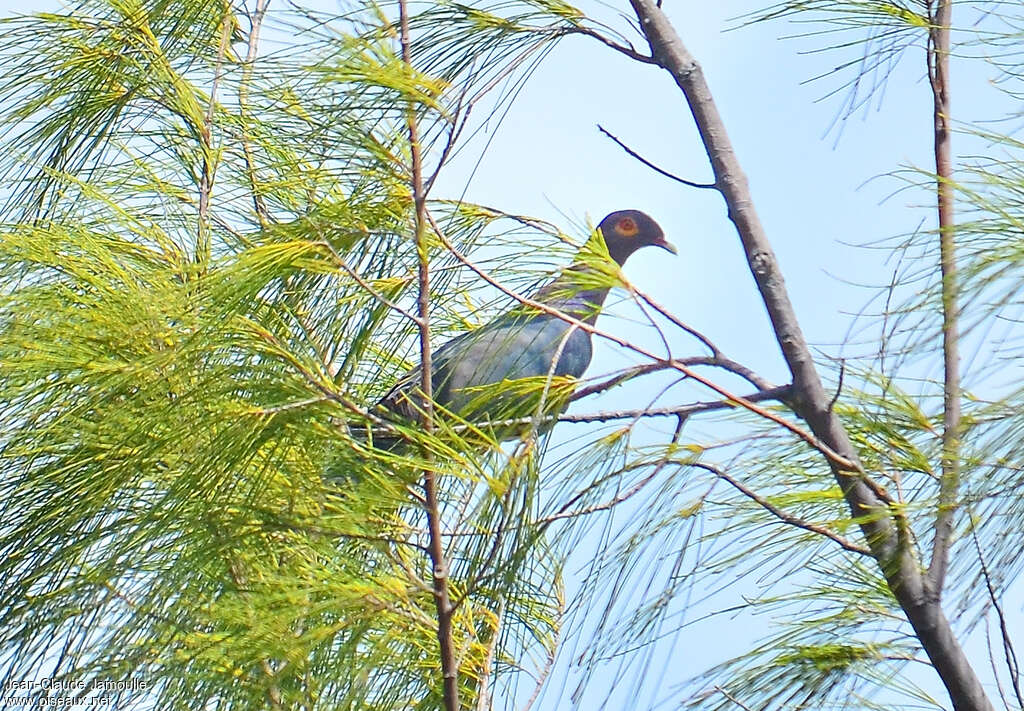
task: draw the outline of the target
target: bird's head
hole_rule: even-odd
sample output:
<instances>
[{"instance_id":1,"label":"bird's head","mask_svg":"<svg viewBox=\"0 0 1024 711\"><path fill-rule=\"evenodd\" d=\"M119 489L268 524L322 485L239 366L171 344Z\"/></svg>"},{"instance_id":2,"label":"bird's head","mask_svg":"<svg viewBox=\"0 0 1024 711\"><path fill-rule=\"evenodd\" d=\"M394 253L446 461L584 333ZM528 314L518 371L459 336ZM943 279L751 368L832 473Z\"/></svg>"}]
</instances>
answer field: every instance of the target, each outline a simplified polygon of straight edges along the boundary
<instances>
[{"instance_id":1,"label":"bird's head","mask_svg":"<svg viewBox=\"0 0 1024 711\"><path fill-rule=\"evenodd\" d=\"M661 228L653 218L643 212L636 210L622 210L611 213L602 220L599 227L604 238L610 256L621 266L632 253L643 247L655 245L676 255L677 249L666 240Z\"/></svg>"}]
</instances>

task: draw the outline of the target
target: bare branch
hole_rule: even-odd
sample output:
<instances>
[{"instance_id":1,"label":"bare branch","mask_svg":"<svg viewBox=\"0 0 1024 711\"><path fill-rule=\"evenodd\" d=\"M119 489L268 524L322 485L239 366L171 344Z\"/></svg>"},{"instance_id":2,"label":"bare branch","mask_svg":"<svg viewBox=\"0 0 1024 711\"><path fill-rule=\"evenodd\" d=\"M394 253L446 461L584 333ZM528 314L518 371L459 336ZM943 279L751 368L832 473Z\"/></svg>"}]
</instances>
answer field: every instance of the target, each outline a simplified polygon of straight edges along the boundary
<instances>
[{"instance_id":1,"label":"bare branch","mask_svg":"<svg viewBox=\"0 0 1024 711\"><path fill-rule=\"evenodd\" d=\"M687 419L685 415L678 415L677 424L670 442L661 458L659 459L650 473L625 492L616 496L612 500L576 511L568 510L585 495L588 489L585 489L574 496L567 502L554 514L538 521L541 526L545 527L557 520L568 518L573 518L601 511L608 510L631 498L639 492L657 476L671 460L671 456L677 444L683 428Z\"/></svg>"},{"instance_id":2,"label":"bare branch","mask_svg":"<svg viewBox=\"0 0 1024 711\"><path fill-rule=\"evenodd\" d=\"M752 711L750 708L738 700L723 688L719 686L715 686L714 689L729 701L736 705L743 711Z\"/></svg>"},{"instance_id":3,"label":"bare branch","mask_svg":"<svg viewBox=\"0 0 1024 711\"><path fill-rule=\"evenodd\" d=\"M226 4L221 24L221 38L215 65L208 106L199 133L202 162L199 192L197 238L194 259L201 272L205 271L210 255L209 203L216 172L212 135L212 128L223 61L229 49L233 25L233 15Z\"/></svg>"},{"instance_id":4,"label":"bare branch","mask_svg":"<svg viewBox=\"0 0 1024 711\"><path fill-rule=\"evenodd\" d=\"M736 401L729 399L722 400L699 402L686 405L671 407L605 411L583 414L565 414L557 416L558 421L582 423L589 422L602 422L626 419L636 419L646 417L669 417L688 416L699 413L727 409L733 409L737 407ZM787 397L791 391L791 386L787 385L753 393L742 398L748 402L761 402L773 400L781 400Z\"/></svg>"},{"instance_id":5,"label":"bare branch","mask_svg":"<svg viewBox=\"0 0 1024 711\"><path fill-rule=\"evenodd\" d=\"M718 357L722 355L720 349L705 335L693 327L687 324L651 297L627 281L626 287L634 299L639 298L653 308L661 315L682 330L695 338L710 350L712 355Z\"/></svg>"},{"instance_id":6,"label":"bare branch","mask_svg":"<svg viewBox=\"0 0 1024 711\"><path fill-rule=\"evenodd\" d=\"M737 402L731 399L699 402L684 405L659 408L647 408L601 411L591 413L542 416L538 419L531 417L512 418L451 426L451 431L456 433L492 429L503 429L531 425L536 421L538 426L552 422L582 423L605 422L621 420L638 420L651 417L688 417L695 414L737 408ZM789 396L792 387L788 385L754 393L743 398L749 402L761 402L773 400L783 400ZM378 432L377 426L373 430L374 434L393 436L398 431L384 420L376 418L377 423L385 423ZM368 412L357 410L361 416L372 417Z\"/></svg>"},{"instance_id":7,"label":"bare branch","mask_svg":"<svg viewBox=\"0 0 1024 711\"><path fill-rule=\"evenodd\" d=\"M717 367L735 374L745 379L763 392L776 391L778 387L757 375L752 371L744 366L720 355L715 356L698 356L675 359L675 362L688 367L697 366L706 366ZM596 393L603 392L638 376L671 368L669 363L648 363L639 366L635 366L605 380L577 390L570 399L575 401ZM785 399L783 394L779 399Z\"/></svg>"},{"instance_id":8,"label":"bare branch","mask_svg":"<svg viewBox=\"0 0 1024 711\"><path fill-rule=\"evenodd\" d=\"M498 609L494 617L496 622L491 638L486 647L487 651L483 662L481 666L479 688L476 701L476 711L488 711L492 708L489 684L494 667L495 652L502 637L501 626L504 618L506 603L502 597L499 602Z\"/></svg>"},{"instance_id":9,"label":"bare branch","mask_svg":"<svg viewBox=\"0 0 1024 711\"><path fill-rule=\"evenodd\" d=\"M242 74L238 89L238 101L240 113L244 119L247 112L248 92L252 74L252 68L257 56L260 31L270 0L256 0L255 10L249 14L250 28L247 45L247 52L242 68ZM255 211L261 227L266 228L269 223L269 213L262 195L258 187L251 141L243 123L242 134L242 147Z\"/></svg>"},{"instance_id":10,"label":"bare branch","mask_svg":"<svg viewBox=\"0 0 1024 711\"><path fill-rule=\"evenodd\" d=\"M745 496L759 505L785 524L823 536L838 544L847 551L867 556L872 556L870 549L851 542L846 538L823 526L806 521L779 508L718 467L700 462L693 462L691 466L705 470L730 484Z\"/></svg>"},{"instance_id":11,"label":"bare branch","mask_svg":"<svg viewBox=\"0 0 1024 711\"><path fill-rule=\"evenodd\" d=\"M637 51L631 46L619 44L591 28L578 25L564 30L564 34L578 34L590 37L595 39L618 52L637 61L650 64L655 64L655 58L645 55Z\"/></svg>"},{"instance_id":12,"label":"bare branch","mask_svg":"<svg viewBox=\"0 0 1024 711\"><path fill-rule=\"evenodd\" d=\"M520 711L530 711L534 704L538 699L543 688L554 667L556 659L556 654L559 648L559 643L556 631L556 637L548 650L544 665L536 679L535 688ZM558 618L560 621L564 613L564 600L560 594L558 598L559 604L559 613ZM556 626L556 630L561 629Z\"/></svg>"},{"instance_id":13,"label":"bare branch","mask_svg":"<svg viewBox=\"0 0 1024 711\"><path fill-rule=\"evenodd\" d=\"M662 175L689 187L704 189L715 189L718 187L713 183L699 183L682 178L666 170L659 167L629 147L622 141L599 124L597 124L598 129L624 150L629 155L656 172Z\"/></svg>"},{"instance_id":14,"label":"bare branch","mask_svg":"<svg viewBox=\"0 0 1024 711\"><path fill-rule=\"evenodd\" d=\"M954 214L953 165L950 120L950 79L949 64L952 0L938 0L936 9L929 3L930 20L928 48L928 73L933 96L934 148L937 180L936 191L938 216L943 330L942 334L944 379L943 396L943 425L940 487L934 528L935 532L928 577L934 599L941 599L953 532L960 478L961 391L959 369L958 283L954 238L955 233Z\"/></svg>"},{"instance_id":15,"label":"bare branch","mask_svg":"<svg viewBox=\"0 0 1024 711\"><path fill-rule=\"evenodd\" d=\"M603 381L576 390L570 398L570 401L575 401L594 394L600 393L615 387L634 378L642 375L667 369L668 365L661 363L647 363L627 369Z\"/></svg>"},{"instance_id":16,"label":"bare branch","mask_svg":"<svg viewBox=\"0 0 1024 711\"><path fill-rule=\"evenodd\" d=\"M977 534L976 529L972 526L971 534L978 556L981 571L989 598L998 618L1005 661L1013 690L1019 706L1024 710L1024 693L1021 686L1019 661L1008 628L1006 618L993 585L992 581Z\"/></svg>"}]
</instances>

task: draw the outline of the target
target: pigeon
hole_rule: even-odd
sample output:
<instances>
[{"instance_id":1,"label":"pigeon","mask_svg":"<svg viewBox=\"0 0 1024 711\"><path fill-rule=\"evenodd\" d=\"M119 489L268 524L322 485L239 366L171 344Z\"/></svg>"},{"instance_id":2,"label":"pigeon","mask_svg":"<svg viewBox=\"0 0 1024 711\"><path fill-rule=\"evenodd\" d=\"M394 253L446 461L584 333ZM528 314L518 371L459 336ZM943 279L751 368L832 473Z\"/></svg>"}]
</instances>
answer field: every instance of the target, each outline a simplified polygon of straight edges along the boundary
<instances>
[{"instance_id":1,"label":"pigeon","mask_svg":"<svg viewBox=\"0 0 1024 711\"><path fill-rule=\"evenodd\" d=\"M552 387L555 378L581 378L592 358L591 333L553 314L520 304L484 325L446 342L432 355L432 386L434 402L445 412L476 425L533 417L541 404L545 415L559 414L567 405L571 389ZM607 268L603 273L594 249L602 238L609 257L620 266L638 249L655 245L676 255L676 248L665 239L662 229L650 216L636 209L613 212L602 220L590 242L583 246L571 265L530 299L593 326L609 290ZM405 375L381 398L372 412L386 421L413 423L423 410L420 368L416 367ZM376 435L374 445L383 449L396 449L398 439L390 434ZM511 438L523 428L488 429L497 441Z\"/></svg>"}]
</instances>

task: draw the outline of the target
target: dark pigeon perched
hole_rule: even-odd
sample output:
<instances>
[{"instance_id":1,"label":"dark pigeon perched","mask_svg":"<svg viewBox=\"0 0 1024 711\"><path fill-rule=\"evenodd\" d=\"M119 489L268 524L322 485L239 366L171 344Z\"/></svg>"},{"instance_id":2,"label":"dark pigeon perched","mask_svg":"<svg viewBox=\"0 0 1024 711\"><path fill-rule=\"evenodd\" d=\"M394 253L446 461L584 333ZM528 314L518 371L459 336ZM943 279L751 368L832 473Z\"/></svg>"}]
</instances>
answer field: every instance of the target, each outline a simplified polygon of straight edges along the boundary
<instances>
[{"instance_id":1,"label":"dark pigeon perched","mask_svg":"<svg viewBox=\"0 0 1024 711\"><path fill-rule=\"evenodd\" d=\"M474 423L532 416L545 382L551 375L581 377L592 357L591 334L551 314L521 304L484 325L450 340L435 351L432 358L432 385L434 401L444 409ZM594 324L609 290L607 276L602 277L590 244L582 248L571 266L533 295L532 299L584 322ZM645 213L635 210L613 211L598 224L610 257L621 266L634 251L646 246L657 246L676 254L657 223ZM406 374L380 401L375 412L390 420L396 414L409 423L416 420L421 408L417 401L421 377L419 367ZM397 442L389 436L375 438L377 447L392 448ZM519 388L511 382L533 377L538 381ZM556 405L559 412L566 405L564 396ZM498 440L513 433L498 432Z\"/></svg>"}]
</instances>

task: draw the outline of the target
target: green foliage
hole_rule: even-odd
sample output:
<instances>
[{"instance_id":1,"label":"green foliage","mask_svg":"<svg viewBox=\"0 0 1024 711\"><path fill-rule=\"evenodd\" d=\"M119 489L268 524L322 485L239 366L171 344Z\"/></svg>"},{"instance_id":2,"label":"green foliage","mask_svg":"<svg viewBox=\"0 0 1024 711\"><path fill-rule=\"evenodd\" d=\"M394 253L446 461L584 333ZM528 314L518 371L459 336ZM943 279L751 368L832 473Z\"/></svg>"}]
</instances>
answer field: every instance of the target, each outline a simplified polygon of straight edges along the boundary
<instances>
[{"instance_id":1,"label":"green foliage","mask_svg":"<svg viewBox=\"0 0 1024 711\"><path fill-rule=\"evenodd\" d=\"M237 45L219 53L224 30L236 41L239 18L222 2L85 3L71 14L19 18L5 23L5 68L17 75L4 94L8 156L1 169L10 190L0 246L0 428L2 627L4 675L9 678L143 679L149 689L122 691L117 704L153 703L158 708L428 708L438 705L436 632L422 514L409 490L418 479L417 457L376 453L348 434L366 404L404 368L413 328L382 300L412 306L415 250L408 240L409 199L401 118L405 101L416 102L428 127L446 126L445 80L411 72L398 60L392 35L351 20L294 52L243 65ZM498 467L488 479L464 458L451 462L454 493L469 494L480 483L470 519L482 534L468 542L453 584L461 603L453 624L468 698L495 662L521 658L524 649L548 646L558 625L557 577L530 526L515 529L494 563L487 531L511 522L536 474ZM467 206L435 206L449 239L467 253L500 214ZM436 293L472 295L439 243L433 253ZM436 299L438 333L464 318L448 299Z\"/></svg>"}]
</instances>

